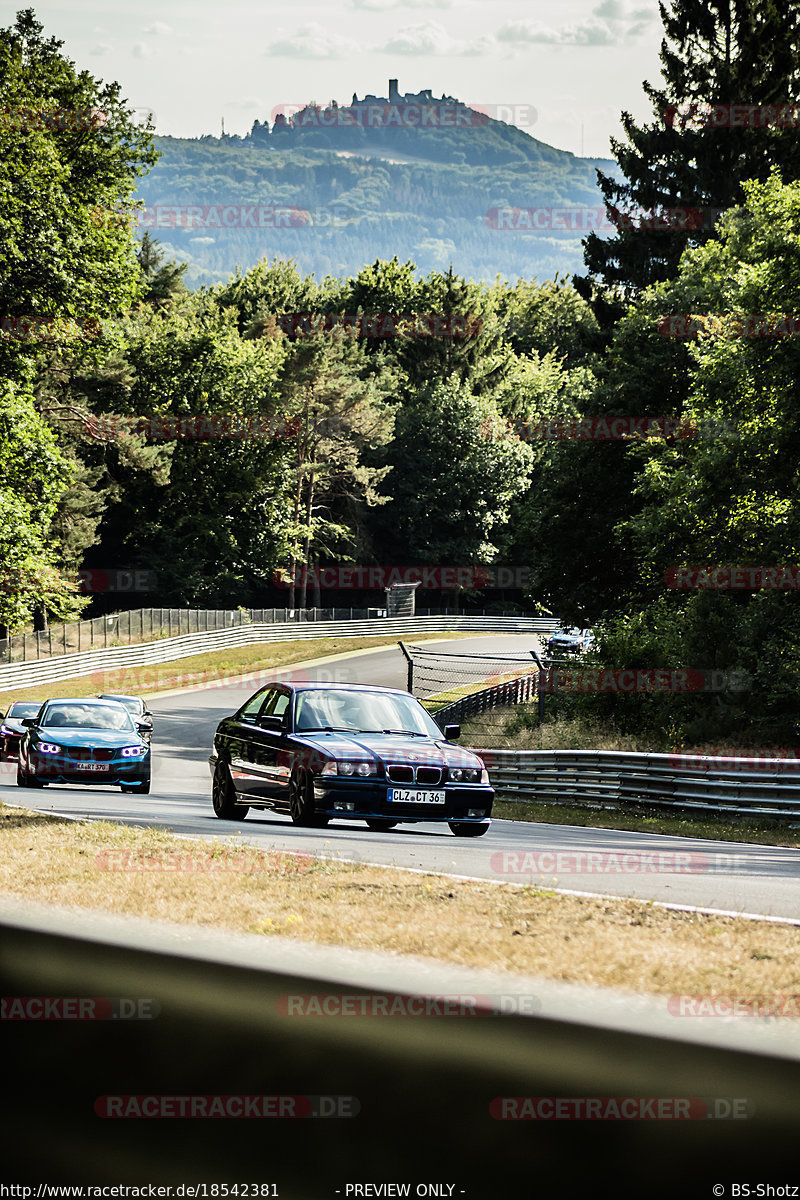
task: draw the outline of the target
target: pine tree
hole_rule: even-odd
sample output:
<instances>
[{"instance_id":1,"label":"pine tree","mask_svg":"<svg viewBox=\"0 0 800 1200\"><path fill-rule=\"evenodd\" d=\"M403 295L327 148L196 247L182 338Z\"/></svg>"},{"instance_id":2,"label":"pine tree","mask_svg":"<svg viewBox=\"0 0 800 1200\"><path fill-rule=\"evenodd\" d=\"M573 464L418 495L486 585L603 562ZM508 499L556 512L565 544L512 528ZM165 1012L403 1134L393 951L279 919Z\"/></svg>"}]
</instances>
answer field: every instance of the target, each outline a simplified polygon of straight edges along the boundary
<instances>
[{"instance_id":1,"label":"pine tree","mask_svg":"<svg viewBox=\"0 0 800 1200\"><path fill-rule=\"evenodd\" d=\"M787 182L800 178L800 109L797 104L800 82L800 8L795 0L672 0L670 7L659 4L665 33L661 49L663 85L642 84L654 110L654 122L639 127L628 113L621 114L627 142L612 139L612 149L625 180L621 183L598 171L598 179L610 216L621 229L611 240L590 233L584 244L589 277L576 280L576 287L587 300L599 280L629 297L648 284L674 277L682 251L688 245L702 243L714 235L714 211L742 203L741 182L752 177L764 181L776 164ZM703 220L697 229L637 228L636 212L663 216L664 210L699 209ZM762 106L752 117L731 106ZM690 226L699 218L690 212L685 223ZM771 118L765 106L776 106ZM681 219L670 214L667 224Z\"/></svg>"}]
</instances>

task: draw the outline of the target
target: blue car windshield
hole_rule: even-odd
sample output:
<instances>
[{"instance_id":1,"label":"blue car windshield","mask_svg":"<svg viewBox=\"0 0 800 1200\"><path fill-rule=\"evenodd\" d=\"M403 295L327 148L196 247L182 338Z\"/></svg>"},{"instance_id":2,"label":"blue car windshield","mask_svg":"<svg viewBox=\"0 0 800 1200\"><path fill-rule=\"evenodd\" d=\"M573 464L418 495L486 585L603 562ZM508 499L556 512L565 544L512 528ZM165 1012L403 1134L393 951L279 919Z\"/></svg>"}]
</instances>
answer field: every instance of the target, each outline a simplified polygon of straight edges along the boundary
<instances>
[{"instance_id":1,"label":"blue car windshield","mask_svg":"<svg viewBox=\"0 0 800 1200\"><path fill-rule=\"evenodd\" d=\"M41 723L42 727L50 729L62 727L83 729L133 732L134 727L130 716L125 708L119 704L97 705L83 705L75 703L53 704L48 707Z\"/></svg>"},{"instance_id":2,"label":"blue car windshield","mask_svg":"<svg viewBox=\"0 0 800 1200\"><path fill-rule=\"evenodd\" d=\"M440 729L416 699L410 696L381 692L360 692L332 689L307 689L298 694L295 709L295 728L297 732L331 729L339 731L368 733L401 732L439 738L443 736Z\"/></svg>"}]
</instances>

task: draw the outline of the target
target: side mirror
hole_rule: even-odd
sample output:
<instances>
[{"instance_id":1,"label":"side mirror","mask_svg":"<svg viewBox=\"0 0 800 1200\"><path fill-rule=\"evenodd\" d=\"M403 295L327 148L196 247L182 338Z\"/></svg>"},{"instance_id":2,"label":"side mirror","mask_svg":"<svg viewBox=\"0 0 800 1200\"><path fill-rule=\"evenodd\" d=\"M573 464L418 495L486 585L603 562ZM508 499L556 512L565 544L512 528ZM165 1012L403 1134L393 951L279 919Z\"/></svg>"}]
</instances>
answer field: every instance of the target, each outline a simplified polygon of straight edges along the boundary
<instances>
[{"instance_id":1,"label":"side mirror","mask_svg":"<svg viewBox=\"0 0 800 1200\"><path fill-rule=\"evenodd\" d=\"M275 715L263 715L257 722L259 726L267 730L282 732L285 727L283 718Z\"/></svg>"},{"instance_id":2,"label":"side mirror","mask_svg":"<svg viewBox=\"0 0 800 1200\"><path fill-rule=\"evenodd\" d=\"M449 724L444 727L444 736L445 740L458 740L461 735L461 726L458 724Z\"/></svg>"},{"instance_id":3,"label":"side mirror","mask_svg":"<svg viewBox=\"0 0 800 1200\"><path fill-rule=\"evenodd\" d=\"M142 715L142 719L147 719L152 723L153 714L150 710L145 710Z\"/></svg>"},{"instance_id":4,"label":"side mirror","mask_svg":"<svg viewBox=\"0 0 800 1200\"><path fill-rule=\"evenodd\" d=\"M152 723L148 721L144 721L137 719L135 723L138 731L142 732L146 731L148 732L152 730Z\"/></svg>"},{"instance_id":5,"label":"side mirror","mask_svg":"<svg viewBox=\"0 0 800 1200\"><path fill-rule=\"evenodd\" d=\"M31 728L36 726L37 722L37 717L28 717L26 718L22 718L21 722L20 722L23 726Z\"/></svg>"}]
</instances>

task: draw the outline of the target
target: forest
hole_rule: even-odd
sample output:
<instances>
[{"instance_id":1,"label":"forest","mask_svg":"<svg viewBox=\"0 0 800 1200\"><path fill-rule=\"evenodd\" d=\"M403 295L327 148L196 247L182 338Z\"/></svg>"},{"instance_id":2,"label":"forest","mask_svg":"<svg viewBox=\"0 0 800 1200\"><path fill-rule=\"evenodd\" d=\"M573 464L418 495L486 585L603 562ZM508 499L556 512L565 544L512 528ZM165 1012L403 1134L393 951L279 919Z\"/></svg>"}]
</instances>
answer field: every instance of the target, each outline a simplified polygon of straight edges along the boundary
<instances>
[{"instance_id":1,"label":"forest","mask_svg":"<svg viewBox=\"0 0 800 1200\"><path fill-rule=\"evenodd\" d=\"M277 150L257 140L168 142L134 121L117 83L100 83L69 60L28 9L0 34L0 179L6 196L0 243L0 625L12 631L74 616L87 604L73 582L82 566L150 571L158 591L141 602L210 607L267 603L278 573L331 564L517 565L530 572L517 606L595 629L599 656L608 667L721 670L749 683L714 696L626 697L623 713L613 696L564 697L564 705L592 704L632 728L667 724L676 738L723 735L748 720L760 738L784 736L795 722L800 629L796 596L786 587L674 586L679 568L796 565L800 551L800 351L790 315L800 313L800 148L790 120L743 124L663 119L688 103L770 105L799 93L798 13L765 3L679 0L664 15L663 78L649 89L653 117L641 127L625 116L625 140L613 144L616 167L598 170L546 147L503 163L375 164L312 145ZM329 229L330 254L314 274L302 246L256 245L244 229L203 261L215 277L196 287L177 237L137 226L136 204L252 204L258 203L349 206L357 231ZM504 258L479 222L492 205L584 204L598 187L609 213L694 207L720 214L713 223L680 228L628 220L612 236L589 233L573 278L551 273L545 260ZM392 230L385 253L367 258L361 223L392 208L440 244L433 257ZM259 436L178 436L179 421L200 419L258 424ZM6 116L56 110L102 111L104 119L81 129ZM469 269L455 270L449 213L432 220L444 202L474 235ZM634 421L634 431L617 437L571 435L563 430L606 428L615 417ZM229 252L253 263L231 272ZM315 603L304 587L295 602Z\"/></svg>"}]
</instances>

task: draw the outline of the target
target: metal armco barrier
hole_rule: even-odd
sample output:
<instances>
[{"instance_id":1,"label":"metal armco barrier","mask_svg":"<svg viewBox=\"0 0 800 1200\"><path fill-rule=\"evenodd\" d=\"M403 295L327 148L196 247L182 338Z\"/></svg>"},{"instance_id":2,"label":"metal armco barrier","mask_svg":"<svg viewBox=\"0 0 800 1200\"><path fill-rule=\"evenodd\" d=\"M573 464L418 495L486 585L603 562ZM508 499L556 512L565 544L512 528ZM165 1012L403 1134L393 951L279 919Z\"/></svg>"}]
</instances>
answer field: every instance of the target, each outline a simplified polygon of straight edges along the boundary
<instances>
[{"instance_id":1,"label":"metal armco barrier","mask_svg":"<svg viewBox=\"0 0 800 1200\"><path fill-rule=\"evenodd\" d=\"M283 641L332 637L411 636L436 632L478 632L513 634L539 634L554 629L553 620L538 618L442 615L351 621L327 621L243 624L228 629L214 630L127 646L92 650L80 654L62 655L51 659L0 666L0 689L31 687L73 678L94 672L146 666L176 660L205 652L236 646Z\"/></svg>"},{"instance_id":2,"label":"metal armco barrier","mask_svg":"<svg viewBox=\"0 0 800 1200\"><path fill-rule=\"evenodd\" d=\"M599 751L478 749L500 798L516 800L605 805L645 804L675 809L693 809L765 816L800 817L800 760L734 757L729 769L721 768L719 755L704 760L702 755L690 755L697 765L680 765L681 754ZM439 720L444 709L434 715Z\"/></svg>"},{"instance_id":3,"label":"metal armco barrier","mask_svg":"<svg viewBox=\"0 0 800 1200\"><path fill-rule=\"evenodd\" d=\"M447 723L460 723L470 717L482 714L497 707L514 705L538 698L538 674L530 674L467 695L430 713L442 729Z\"/></svg>"},{"instance_id":4,"label":"metal armco barrier","mask_svg":"<svg viewBox=\"0 0 800 1200\"><path fill-rule=\"evenodd\" d=\"M797 1178L797 1146L800 1135L800 1070L791 1039L758 1037L751 1021L711 1019L699 1031L677 1016L670 1021L666 995L661 1019L640 1015L640 998L632 994L623 1016L611 1020L602 990L593 991L581 1015L566 1003L542 1001L547 1015L482 1017L289 1017L287 997L331 994L475 994L477 987L454 986L452 968L435 962L366 969L341 949L281 944L249 938L183 926L162 930L133 919L4 906L0 914L0 986L4 997L118 997L147 1000L148 1020L8 1020L3 1058L5 1095L3 1171L5 1181L37 1185L173 1185L172 1196L232 1196L211 1184L239 1185L238 1196L279 1196L281 1200L344 1200L367 1196L422 1196L450 1200L528 1200L536 1196L710 1197L721 1179L790 1183ZM185 1119L147 1119L144 1099L277 1096L355 1097L359 1114L315 1119ZM660 1098L691 1104L692 1117L649 1119L498 1119L502 1098ZM94 1108L100 1097L138 1097L144 1116L100 1116Z\"/></svg>"}]
</instances>

